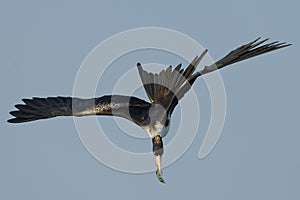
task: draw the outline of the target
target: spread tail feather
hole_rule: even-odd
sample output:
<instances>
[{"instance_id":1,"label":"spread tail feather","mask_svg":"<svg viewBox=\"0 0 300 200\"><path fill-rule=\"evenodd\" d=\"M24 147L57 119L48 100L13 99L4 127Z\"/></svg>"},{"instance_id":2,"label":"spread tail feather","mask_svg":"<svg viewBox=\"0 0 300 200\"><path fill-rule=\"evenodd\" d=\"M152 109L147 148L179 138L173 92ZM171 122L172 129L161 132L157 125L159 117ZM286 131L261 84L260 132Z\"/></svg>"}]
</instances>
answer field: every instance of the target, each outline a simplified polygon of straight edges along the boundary
<instances>
[{"instance_id":1,"label":"spread tail feather","mask_svg":"<svg viewBox=\"0 0 300 200\"><path fill-rule=\"evenodd\" d=\"M182 64L177 65L173 70L171 66L157 74L158 73L153 73L145 71L140 63L137 64L138 71L146 92L152 104L158 104L162 105L165 109L169 109L174 100L176 101L182 98L186 91L182 92L182 88L187 84L189 85L188 81L192 76L196 69L198 65L207 52L205 49L200 55L195 57L193 61L188 65L186 69L181 69Z\"/></svg>"}]
</instances>

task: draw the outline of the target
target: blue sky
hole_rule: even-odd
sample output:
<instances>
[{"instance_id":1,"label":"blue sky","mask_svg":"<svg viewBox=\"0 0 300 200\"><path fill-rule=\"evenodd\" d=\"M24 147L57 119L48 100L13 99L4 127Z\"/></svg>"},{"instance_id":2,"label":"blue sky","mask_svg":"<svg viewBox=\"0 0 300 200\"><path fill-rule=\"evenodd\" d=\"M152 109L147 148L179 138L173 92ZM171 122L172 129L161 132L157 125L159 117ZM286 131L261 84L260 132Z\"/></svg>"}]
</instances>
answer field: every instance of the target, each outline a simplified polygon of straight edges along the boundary
<instances>
[{"instance_id":1,"label":"blue sky","mask_svg":"<svg viewBox=\"0 0 300 200\"><path fill-rule=\"evenodd\" d=\"M1 2L0 19L2 24L0 42L1 89L0 140L0 199L99 199L134 198L153 199L154 197L180 199L188 197L208 199L298 199L300 174L299 142L299 78L298 54L299 50L299 3L295 1L239 1L235 0L223 1L192 1L177 3L170 1L132 1L128 3L121 1L11 1ZM79 138L72 118L60 118L18 125L12 125L5 122L10 118L8 113L23 97L42 96L68 96L72 95L74 81L79 67L90 51L102 41L115 34L129 29L149 26L162 27L177 30L191 37L208 49L211 57L217 59L223 56L230 50L259 36L292 43L291 47L240 63L221 70L227 96L227 115L221 138L209 156L202 160L198 160L198 152L210 119L210 104L209 95L203 80L198 80L194 86L199 102L201 117L199 133L190 148L174 163L164 170L164 175L167 180L167 185L158 184L153 173L137 174L123 173L107 167L96 160L85 148ZM181 60L174 56L145 51L131 55L124 56L115 62L107 72L108 76L98 85L97 92L98 97L111 92L111 87L122 75L123 71L129 70L138 62L158 62L176 65ZM145 150L135 144L152 146L146 142L140 143L133 138L126 138L115 125L113 118L98 118L109 132L113 133L112 140L133 151ZM171 132L176 130L182 112L178 109L175 114ZM141 89L136 95L147 98ZM173 137L170 132L166 141Z\"/></svg>"}]
</instances>

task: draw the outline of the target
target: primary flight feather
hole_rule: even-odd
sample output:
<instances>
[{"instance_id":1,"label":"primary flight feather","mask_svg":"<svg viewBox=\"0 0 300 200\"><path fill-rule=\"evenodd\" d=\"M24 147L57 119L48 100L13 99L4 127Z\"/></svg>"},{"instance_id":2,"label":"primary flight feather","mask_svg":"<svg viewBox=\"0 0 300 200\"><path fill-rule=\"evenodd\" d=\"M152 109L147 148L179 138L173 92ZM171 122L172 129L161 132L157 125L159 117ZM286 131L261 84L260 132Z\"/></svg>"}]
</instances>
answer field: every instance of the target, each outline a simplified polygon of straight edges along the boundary
<instances>
[{"instance_id":1,"label":"primary flight feather","mask_svg":"<svg viewBox=\"0 0 300 200\"><path fill-rule=\"evenodd\" d=\"M156 176L160 182L165 182L161 175L161 160L164 152L162 139L169 131L171 117L172 113L179 101L189 90L197 78L208 73L240 61L289 46L290 44L282 43L278 41L264 44L268 39L261 40L260 38L241 46L230 52L221 59L209 66L205 66L202 70L195 72L196 68L207 52L207 49L198 56L184 69L180 64L174 68L170 66L158 73L153 73L145 71L140 63L136 65L145 90L149 98L150 102L138 98L133 96L115 95L107 95L96 98L85 99L74 97L50 97L42 98L34 97L30 99L22 99L23 103L14 106L18 109L9 113L14 117L8 120L9 123L20 123L62 116L74 116L79 117L91 115L105 115L122 117L133 122L145 130L148 134L152 141L153 146L152 150L155 156L157 169Z\"/></svg>"}]
</instances>

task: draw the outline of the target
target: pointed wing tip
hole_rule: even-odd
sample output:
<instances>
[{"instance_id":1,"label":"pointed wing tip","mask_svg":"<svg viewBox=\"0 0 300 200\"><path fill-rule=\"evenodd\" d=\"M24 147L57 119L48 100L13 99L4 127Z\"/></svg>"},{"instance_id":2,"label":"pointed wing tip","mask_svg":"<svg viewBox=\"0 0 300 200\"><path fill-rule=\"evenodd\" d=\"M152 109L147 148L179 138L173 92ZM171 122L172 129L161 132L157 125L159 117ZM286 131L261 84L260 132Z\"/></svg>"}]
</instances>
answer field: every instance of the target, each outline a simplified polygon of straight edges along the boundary
<instances>
[{"instance_id":1,"label":"pointed wing tip","mask_svg":"<svg viewBox=\"0 0 300 200\"><path fill-rule=\"evenodd\" d=\"M8 119L7 122L13 124L25 122L21 119L19 118L10 118L12 119Z\"/></svg>"},{"instance_id":2,"label":"pointed wing tip","mask_svg":"<svg viewBox=\"0 0 300 200\"><path fill-rule=\"evenodd\" d=\"M267 45L277 47L276 49L287 47L292 45L291 43L276 41L273 42L265 44ZM256 46L257 46L266 42L267 41L271 40L270 39L269 37L264 39L261 39L261 37L258 37L257 39L253 41L253 44L256 43L255 47Z\"/></svg>"},{"instance_id":3,"label":"pointed wing tip","mask_svg":"<svg viewBox=\"0 0 300 200\"><path fill-rule=\"evenodd\" d=\"M20 99L25 103L27 102L25 101L30 101L32 99L25 98Z\"/></svg>"},{"instance_id":4,"label":"pointed wing tip","mask_svg":"<svg viewBox=\"0 0 300 200\"><path fill-rule=\"evenodd\" d=\"M12 120L16 118L11 118L13 119L8 119L7 122L9 123L13 123L14 120Z\"/></svg>"},{"instance_id":5,"label":"pointed wing tip","mask_svg":"<svg viewBox=\"0 0 300 200\"><path fill-rule=\"evenodd\" d=\"M282 42L282 47L287 47L292 45L294 44L284 42L283 44Z\"/></svg>"},{"instance_id":6,"label":"pointed wing tip","mask_svg":"<svg viewBox=\"0 0 300 200\"><path fill-rule=\"evenodd\" d=\"M13 110L15 111L10 111L9 114L13 116L16 116L14 115L16 112L20 112L17 110Z\"/></svg>"}]
</instances>

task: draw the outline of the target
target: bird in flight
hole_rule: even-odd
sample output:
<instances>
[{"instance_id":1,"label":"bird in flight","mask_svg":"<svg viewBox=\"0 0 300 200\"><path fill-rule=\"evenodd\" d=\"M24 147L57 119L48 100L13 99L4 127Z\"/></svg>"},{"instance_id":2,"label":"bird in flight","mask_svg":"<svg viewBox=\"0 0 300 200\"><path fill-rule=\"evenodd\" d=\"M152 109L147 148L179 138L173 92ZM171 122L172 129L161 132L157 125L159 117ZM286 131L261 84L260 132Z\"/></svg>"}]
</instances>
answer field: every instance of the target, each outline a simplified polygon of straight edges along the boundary
<instances>
[{"instance_id":1,"label":"bird in flight","mask_svg":"<svg viewBox=\"0 0 300 200\"><path fill-rule=\"evenodd\" d=\"M156 168L156 176L160 182L165 183L162 174L162 156L164 152L163 142L162 138L166 136L170 127L171 116L178 102L189 90L197 78L211 72L240 61L282 48L292 45L284 42L274 41L276 42L266 43L267 39L262 40L259 38L251 42L241 46L230 52L220 60L208 66L205 66L202 70L195 72L196 68L208 50L204 51L191 62L186 68L182 68L181 63L174 68L170 66L158 73L153 73L145 71L140 63L137 63L137 68L142 82L150 102L141 99L133 96L115 95L107 95L96 98L85 99L74 97L50 97L42 98L34 97L30 99L22 99L23 103L14 106L18 109L9 113L14 117L8 120L9 123L20 123L62 116L74 116L79 117L91 115L106 115L122 117L131 121L146 131L152 141L152 150L155 158Z\"/></svg>"}]
</instances>

